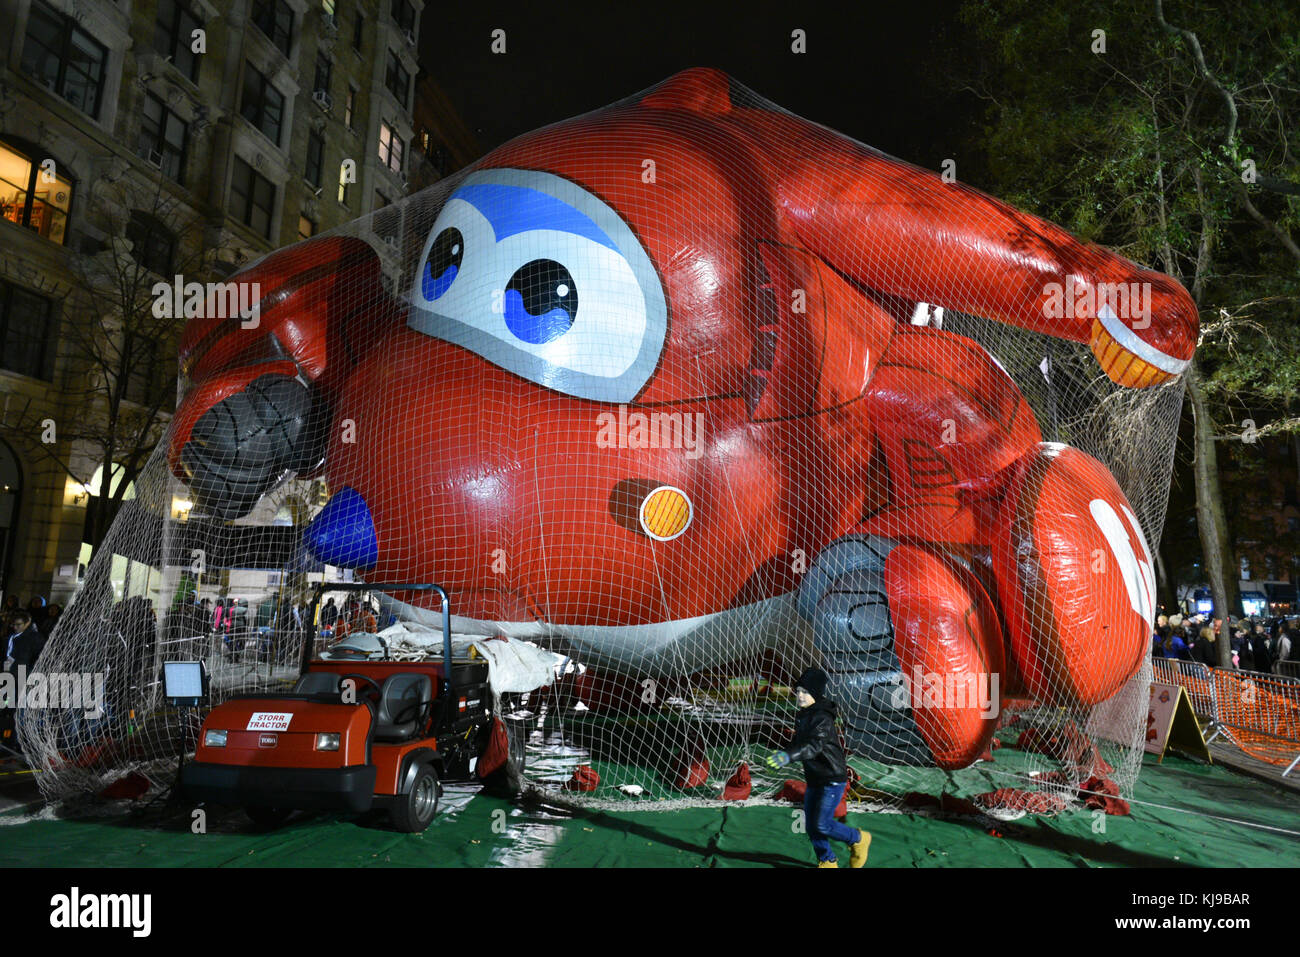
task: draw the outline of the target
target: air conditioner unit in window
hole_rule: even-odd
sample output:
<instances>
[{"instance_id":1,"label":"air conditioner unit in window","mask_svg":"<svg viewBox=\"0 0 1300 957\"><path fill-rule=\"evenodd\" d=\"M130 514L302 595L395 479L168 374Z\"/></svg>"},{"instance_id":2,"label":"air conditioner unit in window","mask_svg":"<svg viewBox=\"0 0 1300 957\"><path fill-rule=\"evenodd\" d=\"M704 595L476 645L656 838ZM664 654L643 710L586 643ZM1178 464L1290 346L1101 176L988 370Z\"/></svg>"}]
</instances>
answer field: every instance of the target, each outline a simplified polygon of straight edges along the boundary
<instances>
[{"instance_id":1,"label":"air conditioner unit in window","mask_svg":"<svg viewBox=\"0 0 1300 957\"><path fill-rule=\"evenodd\" d=\"M330 110L332 106L332 99L327 91L323 90L315 90L312 95L313 101L324 110Z\"/></svg>"},{"instance_id":2,"label":"air conditioner unit in window","mask_svg":"<svg viewBox=\"0 0 1300 957\"><path fill-rule=\"evenodd\" d=\"M416 38L413 32L409 29L405 31L405 36L408 44L414 46L416 42Z\"/></svg>"}]
</instances>

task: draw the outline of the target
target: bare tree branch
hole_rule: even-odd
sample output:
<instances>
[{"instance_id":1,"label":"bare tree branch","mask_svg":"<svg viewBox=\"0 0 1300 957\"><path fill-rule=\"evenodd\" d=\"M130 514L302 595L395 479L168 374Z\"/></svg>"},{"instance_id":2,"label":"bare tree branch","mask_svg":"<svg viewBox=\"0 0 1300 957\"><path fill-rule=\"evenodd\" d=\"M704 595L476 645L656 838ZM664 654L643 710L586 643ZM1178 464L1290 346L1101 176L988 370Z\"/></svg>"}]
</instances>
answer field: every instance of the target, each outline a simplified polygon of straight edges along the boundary
<instances>
[{"instance_id":1,"label":"bare tree branch","mask_svg":"<svg viewBox=\"0 0 1300 957\"><path fill-rule=\"evenodd\" d=\"M1272 234L1293 258L1300 262L1300 248L1288 232L1283 229L1275 222L1264 216L1255 206L1249 196L1244 184L1239 184L1237 188L1238 195L1248 214L1258 223Z\"/></svg>"},{"instance_id":2,"label":"bare tree branch","mask_svg":"<svg viewBox=\"0 0 1300 957\"><path fill-rule=\"evenodd\" d=\"M1172 35L1181 37L1187 45L1191 52L1200 74L1219 94L1224 103L1228 118L1228 123L1223 141L1231 147L1235 139L1238 120L1238 110L1234 99L1213 75L1206 64L1201 46L1195 33L1189 30L1172 26L1165 20L1163 12L1163 0L1154 0L1157 21L1163 30Z\"/></svg>"},{"instance_id":3,"label":"bare tree branch","mask_svg":"<svg viewBox=\"0 0 1300 957\"><path fill-rule=\"evenodd\" d=\"M1218 80L1207 66L1199 40L1193 31L1173 26L1166 21L1163 14L1163 0L1154 0L1157 22L1169 34L1181 37L1188 46L1200 76L1216 90L1224 104L1229 119L1224 134L1224 151L1235 177L1238 173L1238 152L1235 140L1239 116L1237 104L1233 96ZM1287 231L1261 213L1250 199L1244 183L1239 183L1236 188L1237 195L1249 215L1275 237L1291 256L1300 262L1300 248ZM1280 179L1265 177L1268 185L1263 187L1273 191L1300 195L1300 187ZM1257 177L1256 185L1263 185ZM1198 181L1198 196L1201 187Z\"/></svg>"}]
</instances>

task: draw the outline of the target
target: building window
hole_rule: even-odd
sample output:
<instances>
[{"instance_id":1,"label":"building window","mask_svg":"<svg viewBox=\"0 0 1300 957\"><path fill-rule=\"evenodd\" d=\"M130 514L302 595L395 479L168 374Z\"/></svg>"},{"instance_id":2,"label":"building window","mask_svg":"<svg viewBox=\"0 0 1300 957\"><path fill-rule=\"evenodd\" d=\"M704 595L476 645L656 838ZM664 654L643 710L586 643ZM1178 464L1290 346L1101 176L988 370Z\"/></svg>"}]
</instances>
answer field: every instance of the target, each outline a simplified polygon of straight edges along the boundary
<instances>
[{"instance_id":1,"label":"building window","mask_svg":"<svg viewBox=\"0 0 1300 957\"><path fill-rule=\"evenodd\" d=\"M0 142L0 217L13 223L33 229L41 236L61 245L65 244L69 210L73 186L72 181L60 172L63 167L57 162L53 163L54 177L39 165L49 157L40 156L36 150Z\"/></svg>"},{"instance_id":2,"label":"building window","mask_svg":"<svg viewBox=\"0 0 1300 957\"><path fill-rule=\"evenodd\" d=\"M269 181L253 170L251 166L240 158L235 156L230 201L230 212L238 220L269 240L275 200L275 188Z\"/></svg>"},{"instance_id":3,"label":"building window","mask_svg":"<svg viewBox=\"0 0 1300 957\"><path fill-rule=\"evenodd\" d=\"M155 217L141 210L133 210L126 231L126 237L132 244L132 256L142 267L163 276L170 276L173 268L176 240L174 233Z\"/></svg>"},{"instance_id":4,"label":"building window","mask_svg":"<svg viewBox=\"0 0 1300 957\"><path fill-rule=\"evenodd\" d=\"M403 161L403 142L393 129L387 123L381 123L379 138L379 160L392 171L401 174Z\"/></svg>"},{"instance_id":5,"label":"building window","mask_svg":"<svg viewBox=\"0 0 1300 957\"><path fill-rule=\"evenodd\" d=\"M354 22L354 27L352 45L355 51L361 52L362 47L364 23L365 19L363 15L358 13Z\"/></svg>"},{"instance_id":6,"label":"building window","mask_svg":"<svg viewBox=\"0 0 1300 957\"><path fill-rule=\"evenodd\" d=\"M320 134L313 130L309 134L304 178L314 187L320 189L322 182L324 140Z\"/></svg>"},{"instance_id":7,"label":"building window","mask_svg":"<svg viewBox=\"0 0 1300 957\"><path fill-rule=\"evenodd\" d=\"M0 368L24 375L48 380L50 376L46 364L51 328L52 304L50 300L0 279L0 347Z\"/></svg>"},{"instance_id":8,"label":"building window","mask_svg":"<svg viewBox=\"0 0 1300 957\"><path fill-rule=\"evenodd\" d=\"M340 169L338 191L338 202L346 206L348 202L349 183L347 179L346 167L340 163Z\"/></svg>"},{"instance_id":9,"label":"building window","mask_svg":"<svg viewBox=\"0 0 1300 957\"><path fill-rule=\"evenodd\" d=\"M354 128L353 124L355 108L356 90L350 86L346 97L344 114L345 126L350 130Z\"/></svg>"},{"instance_id":10,"label":"building window","mask_svg":"<svg viewBox=\"0 0 1300 957\"><path fill-rule=\"evenodd\" d=\"M94 118L98 118L107 59L107 49L87 33L79 28L71 18L55 12L38 1L31 8L22 59L22 69L78 109Z\"/></svg>"},{"instance_id":11,"label":"building window","mask_svg":"<svg viewBox=\"0 0 1300 957\"><path fill-rule=\"evenodd\" d=\"M401 30L413 34L415 25L415 11L409 0L393 0L391 9L393 19Z\"/></svg>"},{"instance_id":12,"label":"building window","mask_svg":"<svg viewBox=\"0 0 1300 957\"><path fill-rule=\"evenodd\" d=\"M254 0L252 19L259 28L285 56L289 56L292 38L293 12L284 0Z\"/></svg>"},{"instance_id":13,"label":"building window","mask_svg":"<svg viewBox=\"0 0 1300 957\"><path fill-rule=\"evenodd\" d=\"M396 52L389 50L385 84L387 88L397 99L404 109L408 106L410 75L402 65Z\"/></svg>"},{"instance_id":14,"label":"building window","mask_svg":"<svg viewBox=\"0 0 1300 957\"><path fill-rule=\"evenodd\" d=\"M268 79L250 64L246 64L241 109L241 114L278 146L283 116L284 96L272 85Z\"/></svg>"},{"instance_id":15,"label":"building window","mask_svg":"<svg viewBox=\"0 0 1300 957\"><path fill-rule=\"evenodd\" d=\"M329 58L322 52L318 52L316 61L314 90L328 93L331 85L332 64Z\"/></svg>"},{"instance_id":16,"label":"building window","mask_svg":"<svg viewBox=\"0 0 1300 957\"><path fill-rule=\"evenodd\" d=\"M299 240L309 238L315 234L316 230L316 222L305 215L300 215L298 233Z\"/></svg>"},{"instance_id":17,"label":"building window","mask_svg":"<svg viewBox=\"0 0 1300 957\"><path fill-rule=\"evenodd\" d=\"M141 131L138 146L138 154L147 161L158 168L169 178L179 183L183 183L187 145L188 125L166 108L162 101L152 94L147 94L142 111Z\"/></svg>"},{"instance_id":18,"label":"building window","mask_svg":"<svg viewBox=\"0 0 1300 957\"><path fill-rule=\"evenodd\" d=\"M202 28L202 22L177 0L160 0L154 32L154 49L163 56L170 56L173 64L180 72L193 82L197 82L201 55L193 52L193 31Z\"/></svg>"}]
</instances>

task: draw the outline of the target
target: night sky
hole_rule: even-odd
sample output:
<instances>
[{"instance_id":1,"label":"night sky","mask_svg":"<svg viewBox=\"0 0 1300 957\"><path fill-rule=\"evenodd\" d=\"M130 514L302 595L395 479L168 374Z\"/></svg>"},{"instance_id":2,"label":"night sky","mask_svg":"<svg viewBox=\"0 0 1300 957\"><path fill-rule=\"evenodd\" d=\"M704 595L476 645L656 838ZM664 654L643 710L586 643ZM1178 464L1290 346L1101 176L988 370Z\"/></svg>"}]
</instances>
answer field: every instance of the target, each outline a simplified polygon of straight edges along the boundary
<instances>
[{"instance_id":1,"label":"night sky","mask_svg":"<svg viewBox=\"0 0 1300 957\"><path fill-rule=\"evenodd\" d=\"M869 3L819 10L805 3L737 6L732 10L705 4L675 6L650 2L581 7L536 3L526 11L492 12L487 4L465 3L426 6L420 58L448 94L486 150L524 132L599 107L646 88L683 69L696 66L716 66L783 107L908 161L934 170L955 151L974 102L945 77L940 41L945 31L951 39L961 29L952 21L953 2L910 0L871 11ZM796 27L807 31L807 53L791 53L791 33ZM506 31L507 53L491 53L491 32L498 27Z\"/></svg>"}]
</instances>

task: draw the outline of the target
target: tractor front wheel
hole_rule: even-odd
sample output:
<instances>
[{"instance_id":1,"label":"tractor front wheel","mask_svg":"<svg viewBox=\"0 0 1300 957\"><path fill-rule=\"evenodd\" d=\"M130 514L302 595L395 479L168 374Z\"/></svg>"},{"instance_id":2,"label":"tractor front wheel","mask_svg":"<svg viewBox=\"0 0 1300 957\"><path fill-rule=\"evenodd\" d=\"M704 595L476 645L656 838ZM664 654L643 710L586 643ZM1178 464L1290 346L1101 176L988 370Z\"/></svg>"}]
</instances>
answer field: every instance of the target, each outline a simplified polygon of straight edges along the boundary
<instances>
[{"instance_id":1,"label":"tractor front wheel","mask_svg":"<svg viewBox=\"0 0 1300 957\"><path fill-rule=\"evenodd\" d=\"M407 794L398 796L390 811L391 822L396 830L407 833L418 833L424 831L432 821L437 812L439 784L437 770L431 765L426 764L420 768Z\"/></svg>"},{"instance_id":2,"label":"tractor front wheel","mask_svg":"<svg viewBox=\"0 0 1300 957\"><path fill-rule=\"evenodd\" d=\"M245 812L257 827L268 830L277 828L283 824L293 812L289 809L251 805L244 808Z\"/></svg>"}]
</instances>

